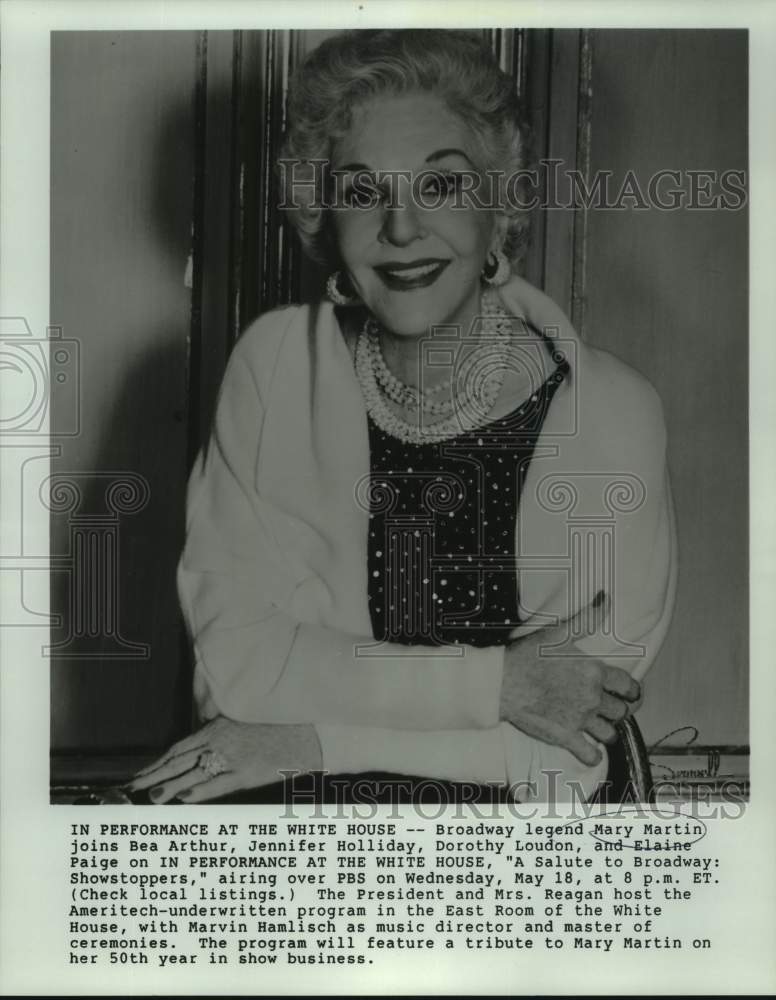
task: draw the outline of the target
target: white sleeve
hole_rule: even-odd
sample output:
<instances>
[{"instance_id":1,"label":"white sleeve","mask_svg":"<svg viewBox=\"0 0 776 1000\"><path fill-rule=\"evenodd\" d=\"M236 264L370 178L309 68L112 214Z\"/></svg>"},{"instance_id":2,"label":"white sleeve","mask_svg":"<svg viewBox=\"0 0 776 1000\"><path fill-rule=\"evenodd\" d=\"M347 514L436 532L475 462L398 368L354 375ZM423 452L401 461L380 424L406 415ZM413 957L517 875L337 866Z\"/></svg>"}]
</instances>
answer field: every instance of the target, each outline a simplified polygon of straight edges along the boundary
<instances>
[{"instance_id":1,"label":"white sleeve","mask_svg":"<svg viewBox=\"0 0 776 1000\"><path fill-rule=\"evenodd\" d=\"M377 728L318 725L316 729L322 749L323 769L330 774L354 774L371 771L386 771L394 774L509 787L509 798L524 802L530 801L562 803L587 801L607 774L608 758L604 748L600 764L585 766L564 748L545 743L528 735L505 721L498 726L485 730L410 732Z\"/></svg>"},{"instance_id":2,"label":"white sleeve","mask_svg":"<svg viewBox=\"0 0 776 1000\"><path fill-rule=\"evenodd\" d=\"M195 696L203 718L219 713L241 721L276 723L320 723L425 730L483 729L497 726L504 654L502 647L445 646L434 648L383 643L380 656L359 656L357 646L374 643L372 636L351 636L326 627L298 622L284 611L293 585L273 538L267 504L255 482L264 409L250 367L242 360L239 342L230 360L219 395L213 432L207 449L199 455L190 477L187 507L187 538L178 569L178 592L195 653Z\"/></svg>"},{"instance_id":3,"label":"white sleeve","mask_svg":"<svg viewBox=\"0 0 776 1000\"><path fill-rule=\"evenodd\" d=\"M639 468L639 477L643 486L645 499L638 510L619 519L613 554L614 585L610 610L606 626L608 640L603 642L600 636L579 639L576 644L581 651L627 671L640 682L654 661L664 641L672 618L677 592L678 562L675 515L666 456L666 433L661 403L654 393L651 407L645 418L653 428L653 446ZM580 572L584 573L587 568L583 563Z\"/></svg>"},{"instance_id":4,"label":"white sleeve","mask_svg":"<svg viewBox=\"0 0 776 1000\"><path fill-rule=\"evenodd\" d=\"M377 771L454 781L470 781L503 785L507 779L503 740L500 726L482 730L403 731L373 727L316 725L316 729L321 746L324 770L331 774Z\"/></svg>"}]
</instances>

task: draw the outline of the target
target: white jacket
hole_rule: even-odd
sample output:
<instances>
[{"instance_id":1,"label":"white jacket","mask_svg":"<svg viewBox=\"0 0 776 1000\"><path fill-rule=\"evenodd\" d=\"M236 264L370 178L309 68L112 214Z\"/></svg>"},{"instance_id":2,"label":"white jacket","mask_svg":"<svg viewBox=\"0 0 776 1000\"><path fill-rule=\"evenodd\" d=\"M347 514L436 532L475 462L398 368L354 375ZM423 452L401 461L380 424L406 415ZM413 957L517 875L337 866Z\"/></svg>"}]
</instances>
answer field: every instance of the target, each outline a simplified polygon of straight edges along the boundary
<instances>
[{"instance_id":1,"label":"white jacket","mask_svg":"<svg viewBox=\"0 0 776 1000\"><path fill-rule=\"evenodd\" d=\"M198 457L188 484L186 545L178 569L179 596L195 650L195 695L203 720L221 714L241 721L314 723L321 741L325 768L333 773L377 769L454 779L540 781L542 768L556 768L581 781L589 794L607 767L585 768L566 751L534 740L498 718L504 648L406 646L373 641L367 600L367 511L356 492L370 472L366 411L350 352L330 304L285 307L259 317L236 343L221 387L211 441ZM521 625L515 636L572 616L604 588L613 598L608 637L581 637L570 643L569 653L589 652L642 678L663 642L673 607L676 583L675 526L665 459L665 431L660 400L648 381L613 356L582 343L557 305L518 277L499 290L508 311L542 328L554 328L572 369L555 394L541 430L522 493L516 526Z\"/></svg>"}]
</instances>

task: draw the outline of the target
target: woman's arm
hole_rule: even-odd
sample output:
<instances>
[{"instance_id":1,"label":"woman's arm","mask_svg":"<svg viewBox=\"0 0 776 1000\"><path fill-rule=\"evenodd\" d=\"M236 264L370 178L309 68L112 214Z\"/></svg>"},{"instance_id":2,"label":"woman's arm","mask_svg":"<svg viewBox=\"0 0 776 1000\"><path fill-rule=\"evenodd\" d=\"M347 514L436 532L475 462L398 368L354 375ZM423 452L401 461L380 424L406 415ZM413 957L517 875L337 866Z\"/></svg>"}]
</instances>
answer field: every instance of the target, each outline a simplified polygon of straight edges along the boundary
<instances>
[{"instance_id":1,"label":"woman's arm","mask_svg":"<svg viewBox=\"0 0 776 1000\"><path fill-rule=\"evenodd\" d=\"M370 770L389 770L404 774L422 774L454 780L513 782L526 779L528 763L537 756L536 742L564 751L569 761L574 757L577 771L597 767L605 759L597 743L610 743L616 738L615 723L623 719L640 695L640 686L626 671L586 656L553 656L545 650L562 643L570 628L585 629L589 636L601 635L611 607L610 599L601 593L591 608L581 610L572 621L536 631L513 642L507 649L499 713L503 721L499 729L431 732L405 732L371 727L316 726L326 769L332 772L354 772ZM521 739L512 738L504 744L504 732L519 731Z\"/></svg>"},{"instance_id":2,"label":"woman's arm","mask_svg":"<svg viewBox=\"0 0 776 1000\"><path fill-rule=\"evenodd\" d=\"M301 623L280 608L289 606L296 583L272 534L272 517L278 517L256 487L256 472L264 409L251 369L243 360L239 342L228 366L221 389L212 436L207 450L200 455L191 474L188 496L187 539L178 572L179 595L194 647L197 680L196 695L204 718L217 713L239 721L273 723L320 723L428 730L493 728L498 725L503 662L502 648L476 649L470 646L432 647L383 643L377 650L372 636L355 637L324 626Z\"/></svg>"},{"instance_id":3,"label":"woman's arm","mask_svg":"<svg viewBox=\"0 0 776 1000\"><path fill-rule=\"evenodd\" d=\"M324 770L330 773L355 773L378 770L437 779L511 785L516 796L545 799L574 795L567 782L574 781L579 795L587 798L605 772L606 759L593 740L611 741L615 735L613 723L625 716L628 702L638 698L639 686L621 669L604 667L585 658L541 657L541 647L562 642L568 622L518 639L507 648L505 678L501 699L502 716L511 722L486 730L411 731L362 726L244 723L218 716L176 745L136 779L135 788L155 786L157 801L167 801L176 795L192 802L208 800L242 788L271 783L295 773ZM608 612L609 599L600 599L589 615L581 611L573 624L578 626L584 616L591 631L599 631ZM216 754L226 772L211 778L197 766L203 753Z\"/></svg>"},{"instance_id":4,"label":"woman's arm","mask_svg":"<svg viewBox=\"0 0 776 1000\"><path fill-rule=\"evenodd\" d=\"M356 771L375 768L418 773L418 762L440 759L440 775L484 781L515 770L504 758L504 741L499 737L500 699L504 677L503 650L448 647L439 650L384 644L379 657L357 655L356 645L372 643L327 628L299 623L278 609L276 599L288 596L289 580L273 540L263 502L253 486L263 408L250 370L236 351L225 378L211 445L192 473L189 498L189 534L179 573L181 598L193 636L197 659L198 701L206 719L221 713L236 719L270 723L315 722L324 752L322 763L326 769ZM660 643L670 614L672 583L654 579L648 589L663 594L657 618L651 609L632 637L645 639L649 663ZM667 483L654 482L653 498L665 488L659 516L646 531L655 538L654 552L671 548L673 516ZM538 300L527 312L538 323L537 310L553 303L533 288ZM673 558L666 562L674 579ZM513 713L513 723L526 725Z\"/></svg>"}]
</instances>

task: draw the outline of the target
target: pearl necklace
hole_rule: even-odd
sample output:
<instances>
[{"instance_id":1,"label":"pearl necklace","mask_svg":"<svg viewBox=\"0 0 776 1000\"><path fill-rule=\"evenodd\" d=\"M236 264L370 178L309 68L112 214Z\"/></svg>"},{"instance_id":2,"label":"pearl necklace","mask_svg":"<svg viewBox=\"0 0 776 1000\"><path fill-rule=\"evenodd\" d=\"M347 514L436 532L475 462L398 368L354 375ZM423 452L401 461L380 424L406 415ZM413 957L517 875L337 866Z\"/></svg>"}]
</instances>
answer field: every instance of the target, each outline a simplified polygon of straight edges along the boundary
<instances>
[{"instance_id":1,"label":"pearl necklace","mask_svg":"<svg viewBox=\"0 0 776 1000\"><path fill-rule=\"evenodd\" d=\"M450 383L441 382L430 388L421 391L402 382L392 374L383 357L379 337L379 326L371 317L367 322L367 335L369 340L370 358L375 375L386 396L398 404L413 410L422 408L426 412L436 413L449 412L452 408L452 400L433 401L430 397L439 393L446 388L450 389Z\"/></svg>"},{"instance_id":2,"label":"pearl necklace","mask_svg":"<svg viewBox=\"0 0 776 1000\"><path fill-rule=\"evenodd\" d=\"M432 402L424 398L426 394L407 386L390 373L379 350L378 327L373 319L367 319L358 339L355 355L355 368L370 416L383 431L406 443L418 444L439 442L478 428L494 407L504 381L511 334L511 321L500 305L495 293L487 289L482 300L484 318L481 325L483 334L492 338L482 347L474 350L463 362L456 378L448 383L452 398L446 401ZM410 423L393 412L388 406L385 397L418 411L418 423ZM424 426L421 419L424 412L439 413L454 411L453 415L446 419ZM453 381L462 384L463 389L452 400Z\"/></svg>"}]
</instances>

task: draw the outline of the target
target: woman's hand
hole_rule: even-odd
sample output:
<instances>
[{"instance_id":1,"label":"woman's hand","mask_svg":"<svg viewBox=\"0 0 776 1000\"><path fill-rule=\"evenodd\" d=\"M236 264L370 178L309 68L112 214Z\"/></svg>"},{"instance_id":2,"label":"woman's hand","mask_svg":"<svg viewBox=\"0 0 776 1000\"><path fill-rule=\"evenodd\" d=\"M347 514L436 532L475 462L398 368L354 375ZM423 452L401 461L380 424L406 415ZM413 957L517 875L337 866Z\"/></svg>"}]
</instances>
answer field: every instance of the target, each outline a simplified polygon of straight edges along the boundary
<instances>
[{"instance_id":1,"label":"woman's hand","mask_svg":"<svg viewBox=\"0 0 776 1000\"><path fill-rule=\"evenodd\" d=\"M150 787L149 795L154 802L163 803L175 797L189 804L215 798L243 789L269 784L283 779L283 771L309 772L322 769L322 753L313 725L281 725L242 723L218 716L196 732L175 744L159 759L139 772L128 786L134 791Z\"/></svg>"},{"instance_id":2,"label":"woman's hand","mask_svg":"<svg viewBox=\"0 0 776 1000\"><path fill-rule=\"evenodd\" d=\"M554 627L540 630L515 642L506 649L501 699L501 717L522 731L545 742L564 747L585 765L593 766L601 761L601 752L586 736L604 743L614 742L616 735L614 723L625 717L640 697L640 686L625 670L606 665L588 655L553 657L550 651L539 652L540 647L561 643L568 638L570 627L576 619ZM607 611L608 597L593 603L593 630L599 626ZM588 614L588 609L583 609L576 618Z\"/></svg>"}]
</instances>

